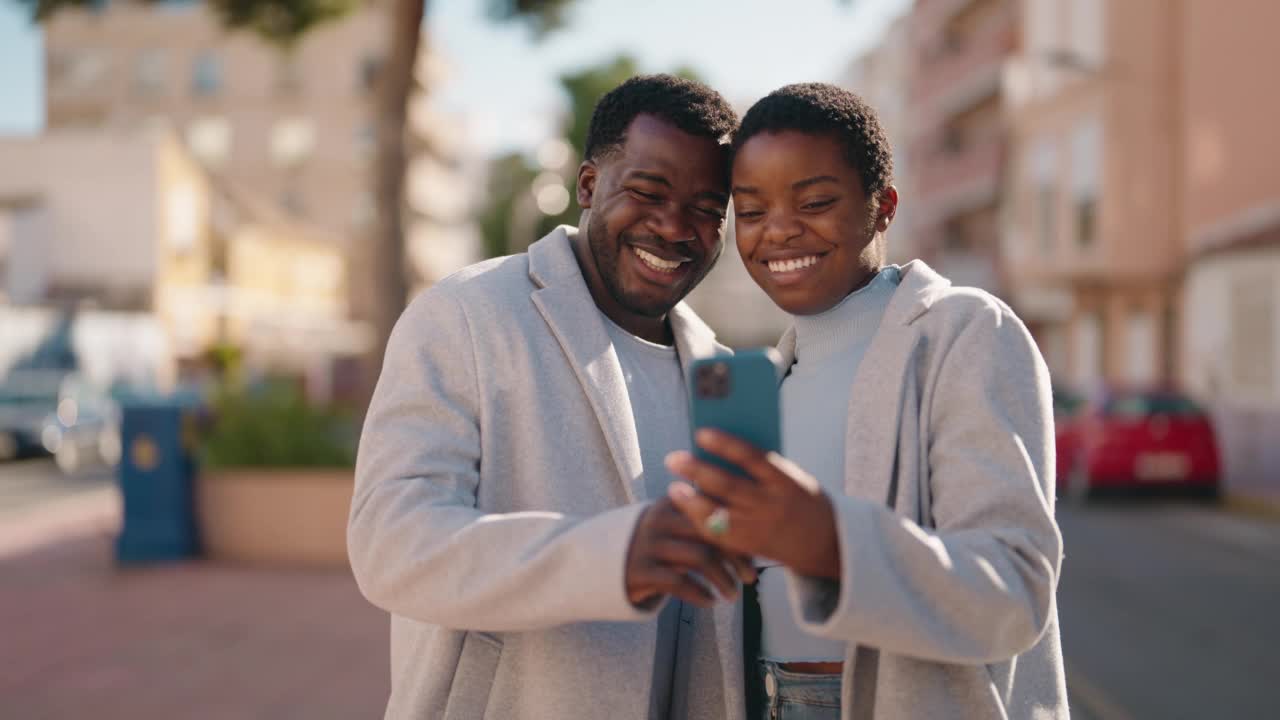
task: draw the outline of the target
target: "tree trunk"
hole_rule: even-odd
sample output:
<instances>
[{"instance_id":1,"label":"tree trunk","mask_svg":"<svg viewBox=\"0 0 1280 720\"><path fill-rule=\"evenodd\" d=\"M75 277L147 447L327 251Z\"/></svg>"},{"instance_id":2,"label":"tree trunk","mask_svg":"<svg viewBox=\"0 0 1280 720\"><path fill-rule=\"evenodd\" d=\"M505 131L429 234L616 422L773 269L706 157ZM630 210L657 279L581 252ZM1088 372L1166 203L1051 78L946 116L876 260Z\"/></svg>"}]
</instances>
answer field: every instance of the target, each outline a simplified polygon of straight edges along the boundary
<instances>
[{"instance_id":1,"label":"tree trunk","mask_svg":"<svg viewBox=\"0 0 1280 720\"><path fill-rule=\"evenodd\" d=\"M373 340L363 368L362 411L366 409L378 377L388 338L408 299L409 286L405 244L405 179L408 162L406 130L409 98L414 87L414 76L427 0L388 0L390 4L389 23L389 51L379 73L376 102L376 149L374 186L376 215L373 237L367 239L364 283L368 301L368 318L372 326Z\"/></svg>"}]
</instances>

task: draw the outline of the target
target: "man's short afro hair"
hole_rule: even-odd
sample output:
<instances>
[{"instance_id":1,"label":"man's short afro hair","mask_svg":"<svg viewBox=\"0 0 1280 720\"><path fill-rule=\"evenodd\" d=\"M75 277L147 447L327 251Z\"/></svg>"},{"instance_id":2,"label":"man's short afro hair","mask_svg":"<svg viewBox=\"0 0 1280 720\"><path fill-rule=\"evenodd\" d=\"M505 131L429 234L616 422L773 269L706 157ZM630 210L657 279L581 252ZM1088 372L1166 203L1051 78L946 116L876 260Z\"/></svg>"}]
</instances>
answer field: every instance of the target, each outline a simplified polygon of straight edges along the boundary
<instances>
[{"instance_id":1,"label":"man's short afro hair","mask_svg":"<svg viewBox=\"0 0 1280 720\"><path fill-rule=\"evenodd\" d=\"M771 133L791 130L808 134L833 136L844 145L846 162L859 173L865 190L869 194L877 193L892 184L892 156L889 142L875 110L858 95L833 85L824 83L803 83L784 86L761 99L748 110L734 138L733 149L736 154L749 139L760 133Z\"/></svg>"},{"instance_id":2,"label":"man's short afro hair","mask_svg":"<svg viewBox=\"0 0 1280 720\"><path fill-rule=\"evenodd\" d=\"M584 159L594 160L615 150L625 143L625 132L632 122L640 113L653 115L692 135L728 142L737 126L738 116L729 103L719 93L702 83L666 74L634 76L604 95L594 109L587 133Z\"/></svg>"}]
</instances>

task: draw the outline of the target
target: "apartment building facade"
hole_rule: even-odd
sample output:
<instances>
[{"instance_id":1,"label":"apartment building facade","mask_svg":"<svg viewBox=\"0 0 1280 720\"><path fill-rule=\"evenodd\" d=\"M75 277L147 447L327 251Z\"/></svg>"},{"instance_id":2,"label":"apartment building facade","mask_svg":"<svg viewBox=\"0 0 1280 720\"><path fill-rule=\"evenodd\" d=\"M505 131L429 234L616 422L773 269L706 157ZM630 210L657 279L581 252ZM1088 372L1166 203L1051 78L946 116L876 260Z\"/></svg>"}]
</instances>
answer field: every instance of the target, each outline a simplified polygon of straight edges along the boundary
<instances>
[{"instance_id":1,"label":"apartment building facade","mask_svg":"<svg viewBox=\"0 0 1280 720\"><path fill-rule=\"evenodd\" d=\"M1019 5L1015 0L917 0L909 15L909 43L916 53L911 62L907 114L909 118L906 172L912 192L903 207L903 215L910 215L910 227L916 253L957 283L1004 294L1004 278L997 239L1000 202L1008 144L1003 80L1007 61L1018 50L1020 38Z\"/></svg>"}]
</instances>

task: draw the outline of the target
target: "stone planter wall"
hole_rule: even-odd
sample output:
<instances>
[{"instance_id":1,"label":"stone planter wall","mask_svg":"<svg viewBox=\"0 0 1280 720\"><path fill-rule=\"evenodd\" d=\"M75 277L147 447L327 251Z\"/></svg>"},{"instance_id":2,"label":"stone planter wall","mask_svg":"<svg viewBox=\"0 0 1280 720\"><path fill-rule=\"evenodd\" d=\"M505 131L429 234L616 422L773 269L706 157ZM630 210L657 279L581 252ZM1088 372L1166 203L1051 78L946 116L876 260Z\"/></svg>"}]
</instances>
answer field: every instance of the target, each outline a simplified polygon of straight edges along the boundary
<instances>
[{"instance_id":1,"label":"stone planter wall","mask_svg":"<svg viewBox=\"0 0 1280 720\"><path fill-rule=\"evenodd\" d=\"M349 568L345 537L347 520L353 489L352 470L339 469L231 469L227 470L202 471L196 480L196 515L204 554L212 560L279 567Z\"/></svg>"}]
</instances>

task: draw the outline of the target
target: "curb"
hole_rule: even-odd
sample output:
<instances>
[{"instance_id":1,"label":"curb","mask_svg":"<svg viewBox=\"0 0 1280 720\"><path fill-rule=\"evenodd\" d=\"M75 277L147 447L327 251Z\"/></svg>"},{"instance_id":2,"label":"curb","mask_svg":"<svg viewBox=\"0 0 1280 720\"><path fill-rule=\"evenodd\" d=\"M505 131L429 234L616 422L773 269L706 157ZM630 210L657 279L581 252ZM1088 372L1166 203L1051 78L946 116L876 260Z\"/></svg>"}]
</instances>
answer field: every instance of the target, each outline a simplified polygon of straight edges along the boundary
<instances>
[{"instance_id":1,"label":"curb","mask_svg":"<svg viewBox=\"0 0 1280 720\"><path fill-rule=\"evenodd\" d=\"M47 545L82 537L105 534L115 535L121 526L122 508L120 495L116 487L103 487L51 503L5 524L0 530L0 560L26 553Z\"/></svg>"},{"instance_id":2,"label":"curb","mask_svg":"<svg viewBox=\"0 0 1280 720\"><path fill-rule=\"evenodd\" d=\"M1271 498L1231 493L1223 496L1222 507L1229 512L1255 519L1276 522L1280 522L1280 498Z\"/></svg>"}]
</instances>

